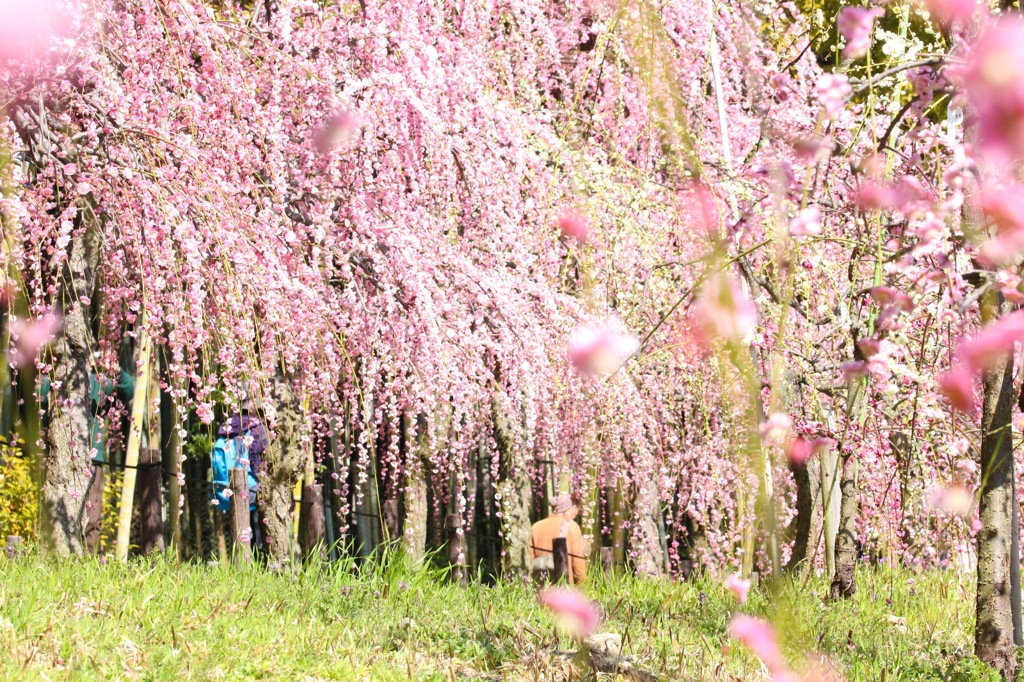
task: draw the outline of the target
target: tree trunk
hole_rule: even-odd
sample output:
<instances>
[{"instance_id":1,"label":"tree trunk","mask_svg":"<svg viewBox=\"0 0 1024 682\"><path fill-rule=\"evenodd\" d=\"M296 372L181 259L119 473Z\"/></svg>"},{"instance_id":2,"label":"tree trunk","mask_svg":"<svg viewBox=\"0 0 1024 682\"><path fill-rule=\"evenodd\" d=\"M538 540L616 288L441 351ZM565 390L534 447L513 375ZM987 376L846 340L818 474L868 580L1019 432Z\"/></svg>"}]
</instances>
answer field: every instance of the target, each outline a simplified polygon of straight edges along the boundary
<instances>
[{"instance_id":1,"label":"tree trunk","mask_svg":"<svg viewBox=\"0 0 1024 682\"><path fill-rule=\"evenodd\" d=\"M664 564L659 531L656 517L661 512L656 478L652 477L641 482L636 491L633 502L633 515L631 546L635 568L638 575L649 577L656 577L664 574Z\"/></svg>"},{"instance_id":2,"label":"tree trunk","mask_svg":"<svg viewBox=\"0 0 1024 682\"><path fill-rule=\"evenodd\" d=\"M979 503L979 513L983 528L977 535L978 549L975 654L998 671L1004 679L1011 680L1016 666L1012 604L1011 549L1015 499L1011 424L1013 396L1013 357L1005 356L983 374L983 395L981 456L982 484ZM982 299L982 319L996 319L997 302Z\"/></svg>"},{"instance_id":3,"label":"tree trunk","mask_svg":"<svg viewBox=\"0 0 1024 682\"><path fill-rule=\"evenodd\" d=\"M821 486L821 460L817 457L813 457L801 464L789 466L795 481L797 494L796 503L796 517L794 523L793 546L790 559L786 567L787 572L804 572L813 568L820 544L823 530L824 515L823 498Z\"/></svg>"},{"instance_id":4,"label":"tree trunk","mask_svg":"<svg viewBox=\"0 0 1024 682\"><path fill-rule=\"evenodd\" d=\"M181 522L184 502L179 481L179 472L181 472L181 440L179 433L181 426L177 408L169 391L171 387L168 384L168 390L160 390L159 409L161 428L160 448L162 461L168 465L170 476L168 480L167 511L171 543L176 555L180 560L183 551ZM167 371L166 347L160 354L160 369L162 380L169 383L169 375Z\"/></svg>"},{"instance_id":5,"label":"tree trunk","mask_svg":"<svg viewBox=\"0 0 1024 682\"><path fill-rule=\"evenodd\" d=\"M857 560L856 527L858 508L856 481L857 459L852 455L844 455L842 459L842 472L840 482L840 493L841 497L840 516L836 543L835 572L830 592L832 599L852 597L856 590L856 564Z\"/></svg>"},{"instance_id":6,"label":"tree trunk","mask_svg":"<svg viewBox=\"0 0 1024 682\"><path fill-rule=\"evenodd\" d=\"M289 541L294 488L302 475L306 459L306 446L302 439L307 430L306 421L298 399L293 393L288 381L284 376L277 373L269 383L269 397L275 407L276 419L272 426L275 437L268 447L264 458L265 470L260 478L260 488L256 499L266 526L264 536L269 562L283 564L291 561Z\"/></svg>"},{"instance_id":7,"label":"tree trunk","mask_svg":"<svg viewBox=\"0 0 1024 682\"><path fill-rule=\"evenodd\" d=\"M85 505L90 479L88 473L92 456L90 438L90 379L93 367L92 356L93 343L87 308L79 302L80 297L93 295L100 245L99 233L94 218L84 218L84 224L72 238L61 276L55 308L63 319L63 332L52 344L52 368L48 413L48 425L44 437L43 467L44 471L40 502L41 506L39 536L47 550L60 557L81 554L84 550Z\"/></svg>"},{"instance_id":8,"label":"tree trunk","mask_svg":"<svg viewBox=\"0 0 1024 682\"><path fill-rule=\"evenodd\" d=\"M826 575L835 575L836 544L841 513L841 493L839 485L840 463L839 455L834 448L830 447L820 453L820 483L823 513L823 529Z\"/></svg>"},{"instance_id":9,"label":"tree trunk","mask_svg":"<svg viewBox=\"0 0 1024 682\"><path fill-rule=\"evenodd\" d=\"M492 411L494 423L494 434L497 444L500 462L497 491L500 496L500 509L502 516L503 546L503 570L506 576L529 575L531 565L530 558L530 534L531 530L530 507L532 495L532 487L529 474L523 462L514 462L513 434L509 418L504 406L500 392L495 391L492 397Z\"/></svg>"},{"instance_id":10,"label":"tree trunk","mask_svg":"<svg viewBox=\"0 0 1024 682\"><path fill-rule=\"evenodd\" d=\"M408 459L405 469L405 505L404 546L406 554L412 566L417 569L422 567L426 549L428 514L427 491L427 473L426 464L429 444L428 423L422 415L417 421L415 440L411 445ZM402 417L411 423L409 415ZM412 433L407 425L406 434Z\"/></svg>"}]
</instances>

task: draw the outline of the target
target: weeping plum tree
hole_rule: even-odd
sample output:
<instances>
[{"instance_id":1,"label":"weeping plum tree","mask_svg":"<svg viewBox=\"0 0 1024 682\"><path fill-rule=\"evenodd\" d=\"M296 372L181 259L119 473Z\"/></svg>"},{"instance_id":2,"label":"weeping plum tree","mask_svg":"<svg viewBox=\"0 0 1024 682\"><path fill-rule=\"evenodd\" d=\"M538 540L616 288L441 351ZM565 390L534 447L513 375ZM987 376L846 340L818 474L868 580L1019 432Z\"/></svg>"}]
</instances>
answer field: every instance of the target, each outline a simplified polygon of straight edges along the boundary
<instances>
[{"instance_id":1,"label":"weeping plum tree","mask_svg":"<svg viewBox=\"0 0 1024 682\"><path fill-rule=\"evenodd\" d=\"M872 542L901 549L902 496L931 489L908 564L960 551L982 533L979 580L1002 585L984 552L1000 557L1009 536L955 501L982 484L981 513L1004 508L989 498L1014 480L988 435L976 438L976 378L988 365L962 360L961 336L992 341L1006 358L1023 335L980 313L972 270L1013 307L1023 301L1016 263L1024 243L1014 171L1022 157L1020 102L1021 25L966 3L931 3L936 30L917 36L914 7L845 8L838 22L771 3L548 3L523 0L460 7L422 0L338 6L295 0L261 4L255 14L229 3L92 2L56 2L71 40L54 40L38 59L4 59L0 84L11 122L3 134L19 165L5 169L4 225L19 225L3 264L38 316L55 307L67 317L64 334L38 361L54 384L46 486L55 509L73 510L77 488L66 476L83 457L84 376L116 373L119 342L144 307L149 334L169 352L164 388L201 423L212 422L216 398L233 408L240 379L264 385L276 421L269 514L274 543L285 538L284 493L312 444L301 426L313 416L328 424L350 410L354 439L336 468L341 481L372 456L392 486L443 488L486 452L495 463L512 570L522 570L533 461L548 460L584 499L599 481L617 481L628 516L610 535L632 528L630 562L657 573L678 551L679 529L659 526L670 503L705 537L698 560L722 573L745 563L771 572L787 552L771 519L785 517L790 493L808 442L831 441L843 459L841 572ZM446 432L411 461L396 421L416 414L417 435ZM949 93L969 102L979 144L968 144L957 116L941 117ZM834 35L842 69L822 70L807 40ZM965 184L980 176L980 222L961 220ZM901 460L887 436L907 432L915 466L901 488ZM75 514L50 519L68 554L78 551ZM95 340L89 338L82 293L100 289ZM904 44L872 45L874 22L883 21ZM783 396L786 373L800 374L799 389ZM1004 668L1005 655L978 648L983 658ZM694 416L684 433L672 405ZM880 68L874 54L897 55ZM923 63L910 53L941 55ZM945 57L956 34L956 59Z\"/></svg>"}]
</instances>

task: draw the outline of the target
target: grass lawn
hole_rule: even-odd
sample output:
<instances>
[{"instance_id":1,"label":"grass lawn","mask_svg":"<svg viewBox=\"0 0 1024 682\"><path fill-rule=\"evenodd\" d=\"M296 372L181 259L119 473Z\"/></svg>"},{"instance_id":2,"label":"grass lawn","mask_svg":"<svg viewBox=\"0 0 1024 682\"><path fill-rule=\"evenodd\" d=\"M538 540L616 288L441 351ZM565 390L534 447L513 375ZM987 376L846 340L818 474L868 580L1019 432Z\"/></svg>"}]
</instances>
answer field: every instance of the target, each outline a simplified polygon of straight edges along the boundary
<instances>
[{"instance_id":1,"label":"grass lawn","mask_svg":"<svg viewBox=\"0 0 1024 682\"><path fill-rule=\"evenodd\" d=\"M110 679L168 680L255 679L292 680L443 680L458 679L567 680L573 642L558 634L550 616L538 605L534 589L521 583L462 589L449 585L438 573L410 571L396 560L390 567L318 566L296 574L174 563L162 558L134 561L126 565L89 559L59 563L30 556L0 559L0 678L7 680ZM806 666L805 652L828 657L849 680L991 680L972 656L973 578L952 572L918 574L865 568L859 575L860 590L849 603L824 604L825 580L785 580L770 597L762 587L742 610L774 619L794 668ZM608 616L602 631L623 634L623 650L637 666L663 680L767 680L762 665L723 634L737 604L719 584L698 579L687 584L597 575L584 591L602 604Z\"/></svg>"}]
</instances>

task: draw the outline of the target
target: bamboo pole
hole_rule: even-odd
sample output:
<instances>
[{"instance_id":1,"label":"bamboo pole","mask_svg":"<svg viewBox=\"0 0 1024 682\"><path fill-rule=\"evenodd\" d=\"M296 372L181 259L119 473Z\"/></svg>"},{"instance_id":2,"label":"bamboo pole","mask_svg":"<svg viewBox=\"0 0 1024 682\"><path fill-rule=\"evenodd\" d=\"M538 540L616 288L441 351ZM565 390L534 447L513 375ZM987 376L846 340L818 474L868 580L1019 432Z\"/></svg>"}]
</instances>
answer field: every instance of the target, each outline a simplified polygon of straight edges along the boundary
<instances>
[{"instance_id":1,"label":"bamboo pole","mask_svg":"<svg viewBox=\"0 0 1024 682\"><path fill-rule=\"evenodd\" d=\"M119 522L116 539L116 558L123 562L127 560L131 522L144 416L148 399L148 386L151 369L151 346L149 336L145 328L144 309L138 319L139 355L137 365L137 375L133 398L131 427L125 457L125 469L123 479L120 505Z\"/></svg>"}]
</instances>

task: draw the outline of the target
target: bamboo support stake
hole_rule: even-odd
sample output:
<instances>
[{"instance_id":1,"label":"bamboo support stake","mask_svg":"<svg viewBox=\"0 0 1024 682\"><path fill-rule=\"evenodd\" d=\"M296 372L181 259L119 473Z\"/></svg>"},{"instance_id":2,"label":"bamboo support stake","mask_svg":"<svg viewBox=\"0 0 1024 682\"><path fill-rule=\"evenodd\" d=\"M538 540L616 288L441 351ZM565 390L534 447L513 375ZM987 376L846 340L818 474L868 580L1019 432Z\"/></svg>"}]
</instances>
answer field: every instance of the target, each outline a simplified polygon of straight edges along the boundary
<instances>
[{"instance_id":1,"label":"bamboo support stake","mask_svg":"<svg viewBox=\"0 0 1024 682\"><path fill-rule=\"evenodd\" d=\"M125 456L125 469L123 479L120 505L119 522L116 539L116 558L123 562L127 560L131 522L136 482L143 422L148 396L148 386L151 370L151 346L149 336L144 327L144 311L139 315L138 322L139 358L137 364L138 369L133 398L131 426Z\"/></svg>"}]
</instances>

